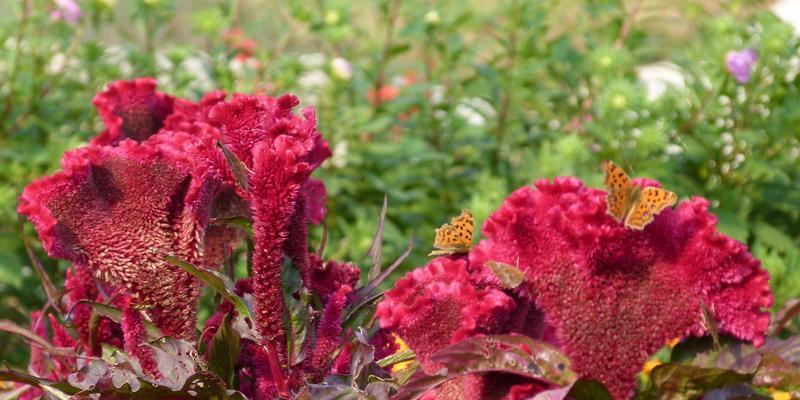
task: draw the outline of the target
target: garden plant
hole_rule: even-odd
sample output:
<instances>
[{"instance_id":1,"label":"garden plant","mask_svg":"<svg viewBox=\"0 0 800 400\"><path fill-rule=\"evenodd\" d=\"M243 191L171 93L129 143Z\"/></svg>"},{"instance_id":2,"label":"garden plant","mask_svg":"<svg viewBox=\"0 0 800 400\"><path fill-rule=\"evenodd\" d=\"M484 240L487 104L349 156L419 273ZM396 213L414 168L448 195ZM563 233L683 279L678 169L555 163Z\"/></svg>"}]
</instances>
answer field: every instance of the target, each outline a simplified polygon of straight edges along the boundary
<instances>
[{"instance_id":1,"label":"garden plant","mask_svg":"<svg viewBox=\"0 0 800 400\"><path fill-rule=\"evenodd\" d=\"M800 399L800 163L800 42L797 32L760 2L714 1L504 1L488 6L466 1L276 2L221 2L21 0L0 21L0 207L0 346L2 398L345 399Z\"/></svg>"}]
</instances>

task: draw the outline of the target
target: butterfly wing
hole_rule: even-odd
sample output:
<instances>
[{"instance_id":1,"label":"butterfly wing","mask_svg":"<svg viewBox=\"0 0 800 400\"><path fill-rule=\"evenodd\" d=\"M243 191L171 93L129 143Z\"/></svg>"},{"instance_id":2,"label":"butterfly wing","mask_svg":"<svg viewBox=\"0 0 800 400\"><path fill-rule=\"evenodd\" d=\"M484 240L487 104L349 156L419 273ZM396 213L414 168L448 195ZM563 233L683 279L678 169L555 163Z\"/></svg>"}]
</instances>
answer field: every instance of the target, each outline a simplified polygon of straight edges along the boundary
<instances>
[{"instance_id":1,"label":"butterfly wing","mask_svg":"<svg viewBox=\"0 0 800 400\"><path fill-rule=\"evenodd\" d=\"M436 230L436 234L434 243L434 247L437 249L428 255L435 255L450 254L468 252L472 245L474 229L474 220L470 210L464 209L459 216L453 218L449 224L445 224Z\"/></svg>"},{"instance_id":2,"label":"butterfly wing","mask_svg":"<svg viewBox=\"0 0 800 400\"><path fill-rule=\"evenodd\" d=\"M632 184L630 179L623 169L611 161L605 160L601 165L606 174L604 184L606 186L608 193L606 197L607 209L608 214L612 216L617 222L622 222L625 217L631 197Z\"/></svg>"},{"instance_id":3,"label":"butterfly wing","mask_svg":"<svg viewBox=\"0 0 800 400\"><path fill-rule=\"evenodd\" d=\"M662 210L675 204L677 200L677 196L672 192L661 188L653 187L647 187L642 190L640 195L625 220L625 226L632 229L641 230L651 222Z\"/></svg>"}]
</instances>

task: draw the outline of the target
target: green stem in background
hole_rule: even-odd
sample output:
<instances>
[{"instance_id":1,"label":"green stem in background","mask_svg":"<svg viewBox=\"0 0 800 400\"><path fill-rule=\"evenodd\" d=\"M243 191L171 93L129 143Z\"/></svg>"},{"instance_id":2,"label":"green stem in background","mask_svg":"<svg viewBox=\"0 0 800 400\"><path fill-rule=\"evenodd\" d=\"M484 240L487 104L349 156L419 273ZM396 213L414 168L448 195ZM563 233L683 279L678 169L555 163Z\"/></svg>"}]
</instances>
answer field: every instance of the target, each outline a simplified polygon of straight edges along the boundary
<instances>
[{"instance_id":1,"label":"green stem in background","mask_svg":"<svg viewBox=\"0 0 800 400\"><path fill-rule=\"evenodd\" d=\"M492 170L499 172L501 160L501 152L507 131L508 127L508 120L512 99L512 95L515 89L515 73L518 51L518 32L517 27L521 24L522 10L518 10L520 4L515 1L511 9L514 20L510 27L508 34L508 40L506 60L504 67L506 78L504 87L501 92L496 125L494 131L496 142L492 158Z\"/></svg>"},{"instance_id":2,"label":"green stem in background","mask_svg":"<svg viewBox=\"0 0 800 400\"><path fill-rule=\"evenodd\" d=\"M15 92L16 75L19 68L22 44L25 34L25 28L30 15L30 0L24 0L21 4L20 16L18 22L17 33L15 39L15 44L13 61L6 79L9 84L9 92L5 101L2 114L0 114L0 121L7 121L11 114ZM0 137L7 137L14 129L10 128L6 131L0 132ZM17 123L12 122L12 127Z\"/></svg>"},{"instance_id":3,"label":"green stem in background","mask_svg":"<svg viewBox=\"0 0 800 400\"><path fill-rule=\"evenodd\" d=\"M631 8L630 12L625 13L625 16L617 38L614 43L614 49L620 49L624 46L626 41L629 36L632 27L636 19L637 14L641 10L643 2L639 1ZM620 2L624 12L624 2Z\"/></svg>"},{"instance_id":4,"label":"green stem in background","mask_svg":"<svg viewBox=\"0 0 800 400\"><path fill-rule=\"evenodd\" d=\"M399 14L399 10L402 0L392 0L386 15L386 29L384 38L382 51L377 65L376 74L372 84L374 98L373 107L373 113L377 114L382 104L379 97L379 93L385 82L385 69L390 57L394 36L394 32Z\"/></svg>"},{"instance_id":5,"label":"green stem in background","mask_svg":"<svg viewBox=\"0 0 800 400\"><path fill-rule=\"evenodd\" d=\"M704 97L700 101L697 108L693 113L678 129L679 133L689 136L702 146L709 156L715 154L713 147L701 139L694 131L694 126L702 119L703 113L708 106L711 100L717 98L720 94L725 93L730 81L730 76L726 74L724 77L722 82L717 90L711 89L706 92ZM715 158L714 162L719 166L719 160Z\"/></svg>"}]
</instances>

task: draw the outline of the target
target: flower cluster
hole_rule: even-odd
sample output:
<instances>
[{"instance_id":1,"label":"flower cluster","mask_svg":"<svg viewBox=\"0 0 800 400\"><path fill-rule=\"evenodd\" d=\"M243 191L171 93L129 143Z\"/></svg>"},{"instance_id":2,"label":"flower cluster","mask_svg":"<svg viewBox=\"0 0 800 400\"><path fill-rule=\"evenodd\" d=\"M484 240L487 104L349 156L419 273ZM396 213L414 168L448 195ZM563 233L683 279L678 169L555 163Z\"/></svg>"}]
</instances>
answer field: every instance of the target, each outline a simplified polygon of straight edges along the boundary
<instances>
[{"instance_id":1,"label":"flower cluster","mask_svg":"<svg viewBox=\"0 0 800 400\"><path fill-rule=\"evenodd\" d=\"M101 342L123 348L152 379L159 379L158 367L147 341L146 323L153 323L163 334L191 341L196 340L196 312L201 282L188 272L166 261L167 254L203 269L216 270L244 237L242 229L215 222L238 218L250 221L254 239L252 277L240 283L238 291L253 297L255 334L248 340L240 358L242 391L253 398L272 398L288 386L322 378L333 365L335 352L342 344L341 318L360 275L352 264L326 263L307 249L307 223L319 224L325 216L326 189L323 183L309 176L331 153L317 128L313 109L305 109L300 116L291 111L300 103L292 94L279 97L235 95L211 92L196 103L156 91L156 81L145 78L113 83L93 100L106 127L89 145L64 154L61 171L31 183L20 196L19 212L31 219L49 255L73 262L65 284L70 290L66 300L84 355L99 355ZM311 352L299 370L289 371L284 318L286 307L281 279L285 257L299 272L304 287L324 306L312 340L302 350ZM105 317L92 324L92 310L85 301L103 303L122 310L119 324ZM208 322L207 333L214 334L225 314L236 313L227 301Z\"/></svg>"},{"instance_id":2,"label":"flower cluster","mask_svg":"<svg viewBox=\"0 0 800 400\"><path fill-rule=\"evenodd\" d=\"M767 274L742 244L717 232L715 217L708 213L708 202L700 197L684 201L674 210L666 210L642 231L626 229L606 214L605 191L588 188L575 178L558 178L554 181L540 180L534 187L524 187L512 193L483 226L484 239L467 256L435 260L400 280L377 309L382 326L394 328L424 362L430 352L468 336L490 333L520 333L558 345L571 359L574 370L583 378L598 380L608 387L615 399L627 399L633 392L636 374L648 358L671 339L706 334L702 310L705 305L718 323L720 331L760 345L771 319L765 309L772 304ZM485 268L491 261L518 267L525 274L526 282L512 291L491 287L491 273ZM656 185L654 181L639 180L634 183L644 186ZM493 310L502 310L505 319L497 317Z\"/></svg>"},{"instance_id":3,"label":"flower cluster","mask_svg":"<svg viewBox=\"0 0 800 400\"><path fill-rule=\"evenodd\" d=\"M32 350L30 372L40 378L69 382L82 389L96 386L85 379L121 379L134 371L142 381L179 391L186 380L176 382L172 367L192 372L193 341L199 340L209 363L232 342L237 355L226 358L222 379L250 398L258 399L317 394L331 390L394 393L387 367L376 361L395 353L398 340L414 352L422 375L447 373L446 351L489 334L525 340L561 350L579 377L600 381L617 400L632 396L637 374L650 356L670 340L708 334L710 315L721 332L761 346L771 317L764 310L773 303L767 275L744 245L718 232L706 199L692 198L662 212L642 231L625 228L608 215L604 191L588 188L575 178L542 180L513 192L483 226L483 239L471 252L440 257L400 278L379 303L375 312L380 327L371 329L371 338L352 321L369 321L378 278L358 288L360 269L356 265L327 260L309 251L307 226L325 220L326 186L309 176L332 154L318 129L313 108L294 113L299 101L293 94L276 97L208 93L197 103L158 92L153 79L114 82L93 100L106 128L86 146L64 154L61 171L27 185L17 210L32 221L48 254L73 263L67 272L65 304L78 337L73 339L52 314L35 313L31 333L64 351ZM559 384L503 367L459 375L423 394L428 399L528 398ZM215 287L225 299L196 338L197 309L202 281L225 282L217 271L250 232L252 236L251 274L226 290ZM97 367L103 344L125 349L125 356L116 365ZM95 304L117 309L119 314L96 315ZM176 340L151 342L153 329ZM519 275L512 280L497 271L500 266ZM656 181L634 180L639 187L658 186ZM531 352L526 344L508 351ZM133 369L112 372L123 363ZM229 344L220 338L237 335Z\"/></svg>"}]
</instances>

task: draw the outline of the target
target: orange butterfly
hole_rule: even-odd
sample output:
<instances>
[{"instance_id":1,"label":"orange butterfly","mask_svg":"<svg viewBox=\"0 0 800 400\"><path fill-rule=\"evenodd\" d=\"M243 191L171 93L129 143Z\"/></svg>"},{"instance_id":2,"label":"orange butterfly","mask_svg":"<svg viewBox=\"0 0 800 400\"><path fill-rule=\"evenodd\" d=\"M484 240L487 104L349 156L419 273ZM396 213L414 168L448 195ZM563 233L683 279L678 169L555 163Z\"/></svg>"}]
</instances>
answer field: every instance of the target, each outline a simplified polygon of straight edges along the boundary
<instances>
[{"instance_id":1,"label":"orange butterfly","mask_svg":"<svg viewBox=\"0 0 800 400\"><path fill-rule=\"evenodd\" d=\"M622 168L610 161L603 161L601 165L606 174L604 184L608 190L606 201L608 208L608 213L618 222L624 222L625 227L640 230L644 229L662 210L675 204L677 200L675 193L661 188L653 187L642 187L632 184L631 180Z\"/></svg>"},{"instance_id":2,"label":"orange butterfly","mask_svg":"<svg viewBox=\"0 0 800 400\"><path fill-rule=\"evenodd\" d=\"M429 256L447 255L458 253L468 253L472 246L474 226L474 219L469 209L463 209L460 215L451 219L450 224L445 224L436 230L434 245L436 250L432 251Z\"/></svg>"}]
</instances>

